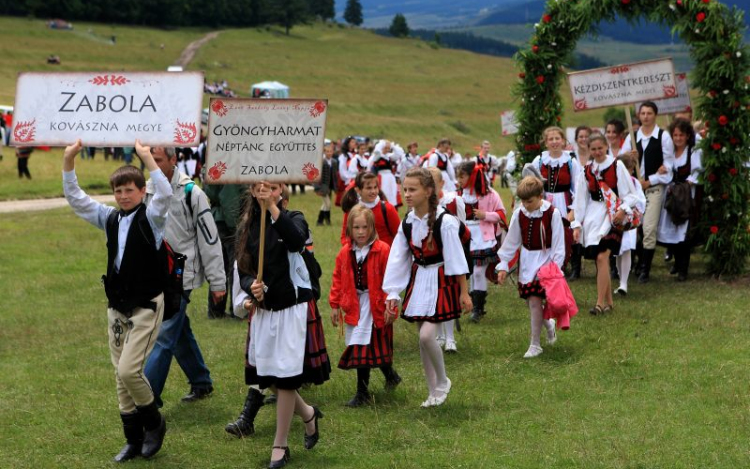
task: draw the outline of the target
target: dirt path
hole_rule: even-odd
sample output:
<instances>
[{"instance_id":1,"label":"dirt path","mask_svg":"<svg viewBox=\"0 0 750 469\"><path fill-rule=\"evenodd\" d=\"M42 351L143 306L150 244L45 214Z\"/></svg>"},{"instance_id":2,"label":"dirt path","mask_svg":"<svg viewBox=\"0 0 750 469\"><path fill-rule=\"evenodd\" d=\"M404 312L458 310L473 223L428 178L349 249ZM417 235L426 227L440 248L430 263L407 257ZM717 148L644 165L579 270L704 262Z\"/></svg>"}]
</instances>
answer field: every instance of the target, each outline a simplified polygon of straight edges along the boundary
<instances>
[{"instance_id":1,"label":"dirt path","mask_svg":"<svg viewBox=\"0 0 750 469\"><path fill-rule=\"evenodd\" d=\"M64 207L68 205L65 198L52 198L48 199L36 199L13 201L6 201L0 202L0 214L7 213L21 212L38 211ZM102 195L92 196L93 199L105 204L114 205L114 195Z\"/></svg>"},{"instance_id":2,"label":"dirt path","mask_svg":"<svg viewBox=\"0 0 750 469\"><path fill-rule=\"evenodd\" d=\"M207 34L202 38L192 42L184 49L181 55L174 65L178 65L186 68L188 64L192 61L199 48L209 41L217 37L220 32L216 31Z\"/></svg>"}]
</instances>

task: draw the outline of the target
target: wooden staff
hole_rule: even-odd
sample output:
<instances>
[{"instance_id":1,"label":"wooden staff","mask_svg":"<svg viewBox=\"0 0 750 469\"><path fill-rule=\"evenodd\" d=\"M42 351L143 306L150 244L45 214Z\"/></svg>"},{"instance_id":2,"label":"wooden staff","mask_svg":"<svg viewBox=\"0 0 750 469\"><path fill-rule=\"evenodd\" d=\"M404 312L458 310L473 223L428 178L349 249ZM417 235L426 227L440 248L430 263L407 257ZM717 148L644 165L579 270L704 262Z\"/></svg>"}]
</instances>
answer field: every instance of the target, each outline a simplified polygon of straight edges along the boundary
<instances>
[{"instance_id":1,"label":"wooden staff","mask_svg":"<svg viewBox=\"0 0 750 469\"><path fill-rule=\"evenodd\" d=\"M266 235L266 213L267 209L266 205L265 200L259 201L261 209L260 215L261 217L260 238L259 255L259 263L257 273L257 280L259 283L262 282L263 275L265 243Z\"/></svg>"},{"instance_id":2,"label":"wooden staff","mask_svg":"<svg viewBox=\"0 0 750 469\"><path fill-rule=\"evenodd\" d=\"M631 144L631 150L636 150L636 141L633 129L632 119L630 111L630 105L626 105L624 109L626 117ZM636 160L636 178L640 179L640 156ZM615 158L618 156L614 154Z\"/></svg>"}]
</instances>

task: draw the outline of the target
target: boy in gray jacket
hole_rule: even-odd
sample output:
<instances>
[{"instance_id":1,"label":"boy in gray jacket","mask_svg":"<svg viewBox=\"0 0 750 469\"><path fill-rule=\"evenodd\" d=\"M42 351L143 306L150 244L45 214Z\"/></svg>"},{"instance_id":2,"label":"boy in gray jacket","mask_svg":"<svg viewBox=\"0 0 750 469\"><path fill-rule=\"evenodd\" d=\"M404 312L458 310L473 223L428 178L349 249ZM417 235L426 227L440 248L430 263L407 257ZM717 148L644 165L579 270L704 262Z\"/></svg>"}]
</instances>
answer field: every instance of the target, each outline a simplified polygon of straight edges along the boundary
<instances>
[{"instance_id":1,"label":"boy in gray jacket","mask_svg":"<svg viewBox=\"0 0 750 469\"><path fill-rule=\"evenodd\" d=\"M187 257L183 278L184 294L180 309L172 318L165 318L154 347L146 365L145 374L151 384L157 405L162 406L161 393L167 378L173 355L187 377L191 387L190 392L181 400L189 402L207 397L213 390L210 372L205 363L199 346L192 331L186 310L192 290L199 288L206 278L210 285L210 294L216 303L226 295L226 278L224 270L221 244L205 193L186 175L176 167L176 154L173 148L154 147L152 151L154 160L170 182L173 194L166 226L165 238L175 251L182 253ZM151 201L155 190L153 181L149 179L146 189L146 205Z\"/></svg>"}]
</instances>

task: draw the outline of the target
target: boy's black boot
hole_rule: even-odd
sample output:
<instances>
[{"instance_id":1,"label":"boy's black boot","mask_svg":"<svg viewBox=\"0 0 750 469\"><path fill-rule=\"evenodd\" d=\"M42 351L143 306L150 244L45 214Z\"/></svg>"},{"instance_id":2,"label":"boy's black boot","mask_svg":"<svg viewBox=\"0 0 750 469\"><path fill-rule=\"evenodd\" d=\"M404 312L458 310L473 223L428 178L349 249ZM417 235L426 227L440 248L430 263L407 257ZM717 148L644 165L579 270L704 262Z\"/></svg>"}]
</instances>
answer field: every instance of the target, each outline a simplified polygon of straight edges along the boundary
<instances>
[{"instance_id":1,"label":"boy's black boot","mask_svg":"<svg viewBox=\"0 0 750 469\"><path fill-rule=\"evenodd\" d=\"M123 425L123 431L127 442L118 455L114 457L114 462L124 462L135 458L141 455L142 446L144 438L144 431L140 416L138 412L127 414L120 414Z\"/></svg>"},{"instance_id":2,"label":"boy's black boot","mask_svg":"<svg viewBox=\"0 0 750 469\"><path fill-rule=\"evenodd\" d=\"M321 210L319 213L317 221L316 226L323 226L325 216L323 211Z\"/></svg>"},{"instance_id":3,"label":"boy's black boot","mask_svg":"<svg viewBox=\"0 0 750 469\"><path fill-rule=\"evenodd\" d=\"M155 455L161 448L163 444L166 432L166 421L159 411L155 401L146 406L138 407L138 411L142 417L142 421L145 431L141 454L145 458L149 458Z\"/></svg>"},{"instance_id":4,"label":"boy's black boot","mask_svg":"<svg viewBox=\"0 0 750 469\"><path fill-rule=\"evenodd\" d=\"M253 388L249 388L247 396L242 410L240 415L235 422L231 422L225 426L225 431L240 438L254 434L254 420L259 410L264 404L264 397L261 392Z\"/></svg>"},{"instance_id":5,"label":"boy's black boot","mask_svg":"<svg viewBox=\"0 0 750 469\"><path fill-rule=\"evenodd\" d=\"M644 247L642 254L641 270L638 281L642 284L648 283L650 280L650 272L653 259L655 253L655 249L645 249Z\"/></svg>"}]
</instances>

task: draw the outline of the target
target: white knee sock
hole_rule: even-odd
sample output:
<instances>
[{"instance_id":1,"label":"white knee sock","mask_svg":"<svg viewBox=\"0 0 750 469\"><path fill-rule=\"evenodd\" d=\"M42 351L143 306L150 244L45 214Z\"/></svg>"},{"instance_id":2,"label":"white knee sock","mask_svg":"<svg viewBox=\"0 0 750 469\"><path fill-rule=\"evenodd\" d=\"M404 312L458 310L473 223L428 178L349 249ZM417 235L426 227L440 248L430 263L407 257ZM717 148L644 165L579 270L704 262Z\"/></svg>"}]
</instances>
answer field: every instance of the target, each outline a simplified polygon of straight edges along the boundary
<instances>
[{"instance_id":1,"label":"white knee sock","mask_svg":"<svg viewBox=\"0 0 750 469\"><path fill-rule=\"evenodd\" d=\"M474 266L472 277L472 291L478 290L481 291L487 291L487 280L485 272L488 266L485 265L481 266Z\"/></svg>"},{"instance_id":2,"label":"white knee sock","mask_svg":"<svg viewBox=\"0 0 750 469\"><path fill-rule=\"evenodd\" d=\"M544 322L543 319L543 314L542 299L539 297L531 296L528 301L530 312L530 323L531 327L530 342L531 345L540 346L540 336L542 327Z\"/></svg>"},{"instance_id":3,"label":"white knee sock","mask_svg":"<svg viewBox=\"0 0 750 469\"><path fill-rule=\"evenodd\" d=\"M445 369L443 353L436 340L436 334L437 324L426 322L418 323L420 342L420 352L430 395L434 395L437 390L444 390L447 386L447 378Z\"/></svg>"},{"instance_id":4,"label":"white knee sock","mask_svg":"<svg viewBox=\"0 0 750 469\"><path fill-rule=\"evenodd\" d=\"M454 321L456 320L452 320L441 323L441 324L444 330L445 335L446 339L446 342L455 342L454 333Z\"/></svg>"},{"instance_id":5,"label":"white knee sock","mask_svg":"<svg viewBox=\"0 0 750 469\"><path fill-rule=\"evenodd\" d=\"M617 269L619 274L620 280L620 287L627 291L628 285L628 280L631 268L632 261L631 250L629 250L624 253L616 258L617 262Z\"/></svg>"}]
</instances>

